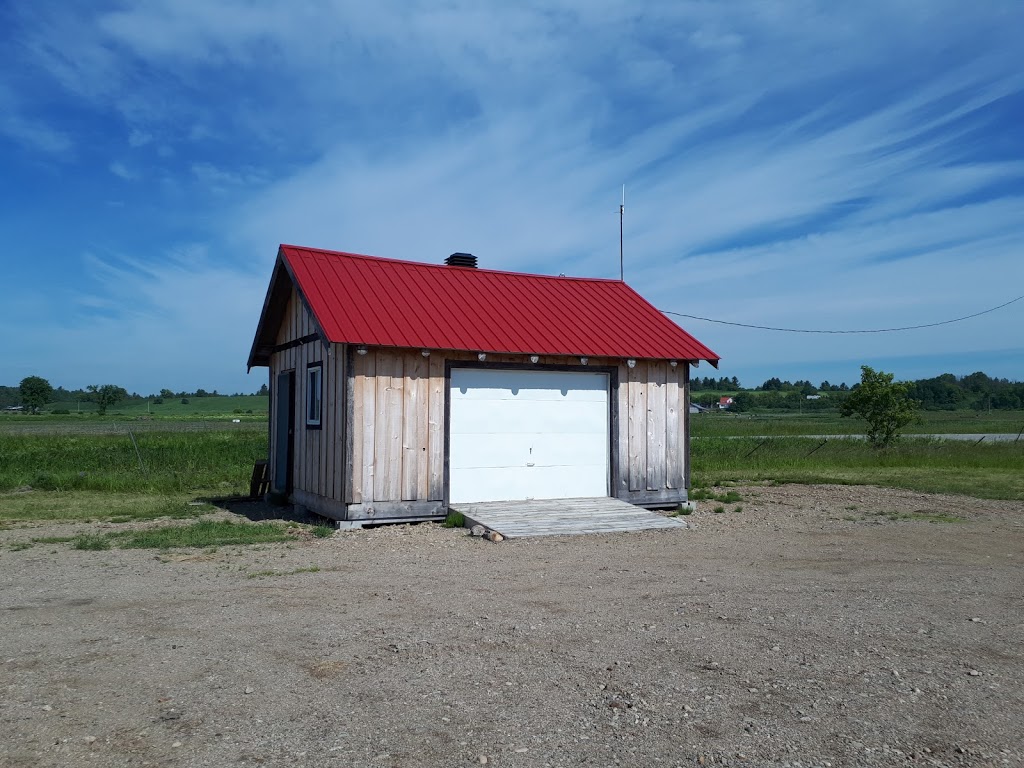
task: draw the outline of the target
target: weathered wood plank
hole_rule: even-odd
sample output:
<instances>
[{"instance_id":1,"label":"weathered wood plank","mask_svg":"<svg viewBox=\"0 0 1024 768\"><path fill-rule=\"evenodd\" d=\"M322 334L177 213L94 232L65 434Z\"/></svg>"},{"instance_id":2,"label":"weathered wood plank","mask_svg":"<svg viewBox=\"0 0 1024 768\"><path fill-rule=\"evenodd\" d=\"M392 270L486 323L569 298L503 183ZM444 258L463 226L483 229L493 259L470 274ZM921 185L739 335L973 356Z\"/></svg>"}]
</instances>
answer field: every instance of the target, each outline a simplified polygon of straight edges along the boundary
<instances>
[{"instance_id":1,"label":"weathered wood plank","mask_svg":"<svg viewBox=\"0 0 1024 768\"><path fill-rule=\"evenodd\" d=\"M657 361L648 363L647 423L646 428L647 439L646 472L646 489L655 491L665 489L666 471L665 439L666 425L666 377L667 361Z\"/></svg>"},{"instance_id":2,"label":"weathered wood plank","mask_svg":"<svg viewBox=\"0 0 1024 768\"><path fill-rule=\"evenodd\" d=\"M335 383L331 390L333 401L333 420L335 432L334 439L335 453L333 465L333 470L335 477L331 497L338 501L345 501L345 489L349 478L348 467L346 434L347 420L347 403L344 395L347 382L347 372L345 346L340 344L332 344L331 348L334 359L335 369Z\"/></svg>"},{"instance_id":3,"label":"weathered wood plank","mask_svg":"<svg viewBox=\"0 0 1024 768\"><path fill-rule=\"evenodd\" d=\"M617 391L610 394L617 399L617 434L611 438L618 441L617 462L617 487L613 489L612 495L618 496L629 490L629 460L630 456L629 443L629 400L628 369L624 363L618 362L618 380Z\"/></svg>"},{"instance_id":4,"label":"weathered wood plank","mask_svg":"<svg viewBox=\"0 0 1024 768\"><path fill-rule=\"evenodd\" d=\"M574 499L536 500L524 502L493 502L462 504L455 504L451 507L464 514L469 522L475 522L509 537L623 532L652 529L685 529L686 525L681 521L645 511L616 499L606 498Z\"/></svg>"},{"instance_id":5,"label":"weathered wood plank","mask_svg":"<svg viewBox=\"0 0 1024 768\"><path fill-rule=\"evenodd\" d=\"M444 474L444 447L445 415L444 411L445 395L445 360L441 354L435 352L429 359L428 445L429 479L429 487L428 498L432 500L442 500L444 496L443 480Z\"/></svg>"},{"instance_id":6,"label":"weathered wood plank","mask_svg":"<svg viewBox=\"0 0 1024 768\"><path fill-rule=\"evenodd\" d=\"M444 516L445 512L442 501L375 501L361 504L350 505L347 510L348 520L359 520L366 521L386 519L386 520L413 517L418 518L429 517L440 518Z\"/></svg>"},{"instance_id":7,"label":"weathered wood plank","mask_svg":"<svg viewBox=\"0 0 1024 768\"><path fill-rule=\"evenodd\" d=\"M363 420L357 428L362 431L361 471L362 475L362 486L361 501L364 503L375 500L375 451L376 431L375 427L376 407L376 354L368 354L364 356L357 356L357 360L361 360L360 365L363 383L361 388Z\"/></svg>"},{"instance_id":8,"label":"weathered wood plank","mask_svg":"<svg viewBox=\"0 0 1024 768\"><path fill-rule=\"evenodd\" d=\"M674 368L669 368L667 372L665 400L666 404L666 412L665 435L666 486L670 489L675 489L683 487L683 467L681 458L679 420L680 422L680 391L679 382L685 363Z\"/></svg>"},{"instance_id":9,"label":"weathered wood plank","mask_svg":"<svg viewBox=\"0 0 1024 768\"><path fill-rule=\"evenodd\" d=\"M350 455L348 459L350 466L349 474L350 482L346 495L346 503L359 503L363 501L363 472L362 468L363 446L363 432L365 425L363 389L366 381L363 363L365 356L353 355L351 376L350 413L347 421L348 439Z\"/></svg>"},{"instance_id":10,"label":"weathered wood plank","mask_svg":"<svg viewBox=\"0 0 1024 768\"><path fill-rule=\"evenodd\" d=\"M427 405L419 389L419 383L424 377L427 365L426 359L417 352L404 353L403 382L402 438L401 481L401 499L408 502L418 498L419 474L421 446L418 440L417 428L420 418L420 412L426 409Z\"/></svg>"},{"instance_id":11,"label":"weathered wood plank","mask_svg":"<svg viewBox=\"0 0 1024 768\"><path fill-rule=\"evenodd\" d=\"M417 467L416 473L417 481L414 498L420 500L430 500L429 428L430 390L429 367L429 359L418 355L419 361L416 374L413 378L413 384L416 389L416 400L417 406L415 430L415 452Z\"/></svg>"},{"instance_id":12,"label":"weathered wood plank","mask_svg":"<svg viewBox=\"0 0 1024 768\"><path fill-rule=\"evenodd\" d=\"M637 361L634 368L628 369L629 402L628 406L629 478L629 490L633 491L647 489L646 469L647 459L646 455L647 441L646 428L647 406L647 361Z\"/></svg>"},{"instance_id":13,"label":"weathered wood plank","mask_svg":"<svg viewBox=\"0 0 1024 768\"><path fill-rule=\"evenodd\" d=\"M404 380L402 358L388 351L379 351L377 355L377 387L375 431L375 448L373 460L375 465L374 490L374 501L397 501L401 500L402 430L402 415Z\"/></svg>"},{"instance_id":14,"label":"weathered wood plank","mask_svg":"<svg viewBox=\"0 0 1024 768\"><path fill-rule=\"evenodd\" d=\"M335 344L335 352L338 356L338 366L341 373L338 379L338 417L339 421L338 450L340 459L337 463L340 480L339 492L335 497L338 501L347 503L351 501L352 471L352 403L349 393L351 383L348 378L348 350L344 344Z\"/></svg>"},{"instance_id":15,"label":"weathered wood plank","mask_svg":"<svg viewBox=\"0 0 1024 768\"><path fill-rule=\"evenodd\" d=\"M318 341L312 345L318 350L323 364L321 386L321 429L318 436L319 444L319 481L318 485L319 493L326 497L331 497L330 487L332 480L330 473L333 459L333 433L329 403L329 393L334 380L332 373L332 361Z\"/></svg>"}]
</instances>

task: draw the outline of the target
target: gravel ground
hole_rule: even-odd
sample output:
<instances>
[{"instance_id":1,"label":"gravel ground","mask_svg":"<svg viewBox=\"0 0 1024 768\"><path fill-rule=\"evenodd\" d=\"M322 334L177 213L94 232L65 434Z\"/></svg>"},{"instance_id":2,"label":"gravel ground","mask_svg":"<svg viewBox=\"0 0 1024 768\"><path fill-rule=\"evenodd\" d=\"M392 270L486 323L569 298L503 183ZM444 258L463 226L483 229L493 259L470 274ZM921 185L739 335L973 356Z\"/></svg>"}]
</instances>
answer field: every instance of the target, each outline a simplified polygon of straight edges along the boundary
<instances>
[{"instance_id":1,"label":"gravel ground","mask_svg":"<svg viewBox=\"0 0 1024 768\"><path fill-rule=\"evenodd\" d=\"M995 766L1024 764L1024 505L861 487L740 487L742 511L713 512L714 502L701 503L690 530L486 542L434 525L398 526L267 546L167 553L119 550L83 553L58 543L13 552L9 545L32 536L68 534L82 526L46 525L0 531L0 766L437 766L872 765ZM927 517L953 514L963 522L929 522Z\"/></svg>"}]
</instances>

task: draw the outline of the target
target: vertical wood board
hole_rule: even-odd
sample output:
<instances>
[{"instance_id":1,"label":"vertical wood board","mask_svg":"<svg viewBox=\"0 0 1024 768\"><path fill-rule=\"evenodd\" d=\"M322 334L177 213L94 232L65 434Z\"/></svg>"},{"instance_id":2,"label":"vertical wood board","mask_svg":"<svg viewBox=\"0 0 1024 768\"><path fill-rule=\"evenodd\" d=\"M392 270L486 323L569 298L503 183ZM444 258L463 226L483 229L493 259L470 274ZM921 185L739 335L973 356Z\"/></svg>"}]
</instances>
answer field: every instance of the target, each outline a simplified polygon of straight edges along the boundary
<instances>
[{"instance_id":1,"label":"vertical wood board","mask_svg":"<svg viewBox=\"0 0 1024 768\"><path fill-rule=\"evenodd\" d=\"M629 487L630 491L645 490L647 485L646 470L647 435L646 428L647 406L647 365L645 361L637 361L634 368L628 369L629 402L628 407L629 475Z\"/></svg>"},{"instance_id":2,"label":"vertical wood board","mask_svg":"<svg viewBox=\"0 0 1024 768\"><path fill-rule=\"evenodd\" d=\"M670 489L678 489L683 487L683 470L680 447L679 423L680 419L680 391L679 382L685 362L674 368L669 368L667 372L666 389L666 425L665 430L666 448L665 452L666 468L666 486Z\"/></svg>"}]
</instances>

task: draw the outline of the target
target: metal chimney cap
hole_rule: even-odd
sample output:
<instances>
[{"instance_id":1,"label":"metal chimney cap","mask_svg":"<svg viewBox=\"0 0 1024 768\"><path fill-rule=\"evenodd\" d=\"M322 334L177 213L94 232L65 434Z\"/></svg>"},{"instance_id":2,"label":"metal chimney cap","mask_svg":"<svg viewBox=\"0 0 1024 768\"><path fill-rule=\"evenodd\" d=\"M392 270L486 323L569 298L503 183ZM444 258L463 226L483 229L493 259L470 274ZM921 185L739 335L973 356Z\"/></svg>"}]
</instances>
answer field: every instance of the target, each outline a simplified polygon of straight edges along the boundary
<instances>
[{"instance_id":1,"label":"metal chimney cap","mask_svg":"<svg viewBox=\"0 0 1024 768\"><path fill-rule=\"evenodd\" d=\"M453 266L471 268L477 268L477 257L470 253L456 252L446 258L444 263L448 266Z\"/></svg>"}]
</instances>

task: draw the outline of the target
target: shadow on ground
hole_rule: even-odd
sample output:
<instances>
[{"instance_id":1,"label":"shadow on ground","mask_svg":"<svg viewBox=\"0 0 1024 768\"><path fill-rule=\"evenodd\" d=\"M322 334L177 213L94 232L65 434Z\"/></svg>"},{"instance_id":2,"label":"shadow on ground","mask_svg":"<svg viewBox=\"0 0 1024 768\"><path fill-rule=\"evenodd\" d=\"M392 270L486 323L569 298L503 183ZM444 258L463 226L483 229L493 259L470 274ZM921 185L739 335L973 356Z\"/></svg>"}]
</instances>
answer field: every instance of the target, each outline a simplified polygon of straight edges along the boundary
<instances>
[{"instance_id":1,"label":"shadow on ground","mask_svg":"<svg viewBox=\"0 0 1024 768\"><path fill-rule=\"evenodd\" d=\"M324 523L325 519L311 512L297 512L295 506L290 504L282 505L271 504L261 499L254 499L247 497L230 497L204 500L232 513L246 518L254 522L278 521L289 522L295 522L315 525Z\"/></svg>"}]
</instances>

